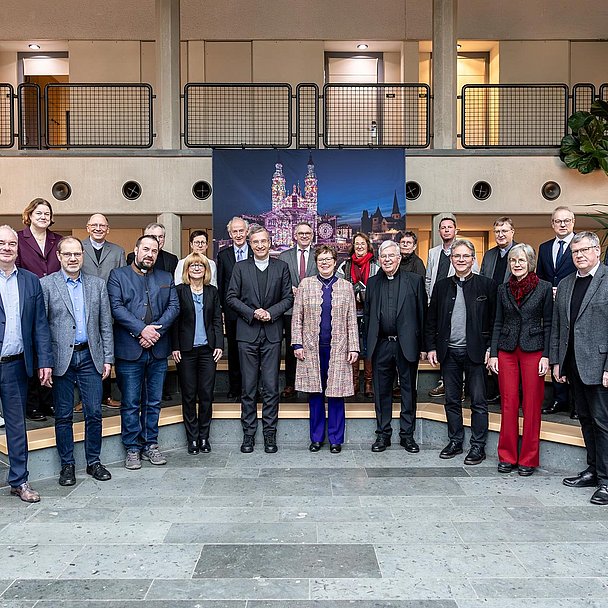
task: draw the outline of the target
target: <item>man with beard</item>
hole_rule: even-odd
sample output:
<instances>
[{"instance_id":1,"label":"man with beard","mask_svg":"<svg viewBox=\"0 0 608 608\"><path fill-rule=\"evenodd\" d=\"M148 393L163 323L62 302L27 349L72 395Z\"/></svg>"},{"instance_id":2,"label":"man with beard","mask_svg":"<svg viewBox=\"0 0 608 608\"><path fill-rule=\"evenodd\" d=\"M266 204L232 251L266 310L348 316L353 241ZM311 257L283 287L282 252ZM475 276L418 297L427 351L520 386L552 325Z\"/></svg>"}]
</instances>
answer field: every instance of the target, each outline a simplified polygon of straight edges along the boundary
<instances>
[{"instance_id":1,"label":"man with beard","mask_svg":"<svg viewBox=\"0 0 608 608\"><path fill-rule=\"evenodd\" d=\"M115 364L117 380L122 394L122 441L127 451L125 467L130 470L141 469L141 457L155 465L164 465L167 461L158 448L158 425L163 384L167 368L167 358L171 350L169 329L179 313L179 302L171 273L154 268L159 252L159 243L155 236L145 235L137 240L134 250L134 259L131 265L112 270L107 287L114 322Z\"/></svg>"}]
</instances>

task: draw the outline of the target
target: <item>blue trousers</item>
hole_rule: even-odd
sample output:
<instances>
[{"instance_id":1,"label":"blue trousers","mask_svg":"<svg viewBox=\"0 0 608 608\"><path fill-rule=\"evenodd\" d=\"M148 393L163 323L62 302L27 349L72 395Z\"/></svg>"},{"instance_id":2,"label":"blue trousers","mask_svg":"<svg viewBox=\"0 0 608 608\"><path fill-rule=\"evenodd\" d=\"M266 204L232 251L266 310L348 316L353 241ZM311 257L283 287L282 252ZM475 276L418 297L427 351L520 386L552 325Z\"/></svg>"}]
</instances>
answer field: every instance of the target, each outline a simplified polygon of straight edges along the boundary
<instances>
[{"instance_id":1,"label":"blue trousers","mask_svg":"<svg viewBox=\"0 0 608 608\"><path fill-rule=\"evenodd\" d=\"M309 393L310 427L310 438L312 442L323 442L325 437L326 416L325 411L325 393L327 382L330 354L330 346L320 345L319 350L321 375L322 393ZM343 397L328 397L327 430L328 439L331 444L344 444L345 420L345 405Z\"/></svg>"}]
</instances>

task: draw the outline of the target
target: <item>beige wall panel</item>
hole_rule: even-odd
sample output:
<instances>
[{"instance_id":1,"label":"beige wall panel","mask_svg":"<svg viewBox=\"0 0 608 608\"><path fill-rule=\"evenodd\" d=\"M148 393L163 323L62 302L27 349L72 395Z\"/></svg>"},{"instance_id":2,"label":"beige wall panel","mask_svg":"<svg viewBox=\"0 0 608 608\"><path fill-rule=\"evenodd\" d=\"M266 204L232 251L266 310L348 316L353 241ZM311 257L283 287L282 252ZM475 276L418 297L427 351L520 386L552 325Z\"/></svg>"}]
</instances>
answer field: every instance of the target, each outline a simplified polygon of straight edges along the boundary
<instances>
[{"instance_id":1,"label":"beige wall panel","mask_svg":"<svg viewBox=\"0 0 608 608\"><path fill-rule=\"evenodd\" d=\"M573 42L571 45L571 84L590 82L597 87L608 82L608 42Z\"/></svg>"},{"instance_id":2,"label":"beige wall panel","mask_svg":"<svg viewBox=\"0 0 608 608\"><path fill-rule=\"evenodd\" d=\"M187 82L205 82L205 43L202 41L188 41L188 69Z\"/></svg>"},{"instance_id":3,"label":"beige wall panel","mask_svg":"<svg viewBox=\"0 0 608 608\"><path fill-rule=\"evenodd\" d=\"M11 84L16 90L17 84L17 76L16 53L6 51L8 52L0 52L0 82Z\"/></svg>"},{"instance_id":4,"label":"beige wall panel","mask_svg":"<svg viewBox=\"0 0 608 608\"><path fill-rule=\"evenodd\" d=\"M141 63L140 68L141 78L141 82L150 84L154 90L156 86L156 67L155 46L154 42L146 41L141 43L140 47L141 49Z\"/></svg>"},{"instance_id":5,"label":"beige wall panel","mask_svg":"<svg viewBox=\"0 0 608 608\"><path fill-rule=\"evenodd\" d=\"M401 82L401 53L385 52L383 56L384 60L384 79L386 83L397 83Z\"/></svg>"},{"instance_id":6,"label":"beige wall panel","mask_svg":"<svg viewBox=\"0 0 608 608\"><path fill-rule=\"evenodd\" d=\"M324 42L310 41L254 41L252 45L253 53L253 82L286 82L291 84L295 91L295 87L298 83L311 82L317 83L319 87L323 87L324 69Z\"/></svg>"},{"instance_id":7,"label":"beige wall panel","mask_svg":"<svg viewBox=\"0 0 608 608\"><path fill-rule=\"evenodd\" d=\"M205 70L206 82L228 82L243 83L252 82L252 71L251 42L207 42L205 45Z\"/></svg>"},{"instance_id":8,"label":"beige wall panel","mask_svg":"<svg viewBox=\"0 0 608 608\"><path fill-rule=\"evenodd\" d=\"M69 45L70 75L70 82L85 83L102 82L139 82L141 74L140 59L140 41L94 41L90 40L80 41L70 40Z\"/></svg>"},{"instance_id":9,"label":"beige wall panel","mask_svg":"<svg viewBox=\"0 0 608 608\"><path fill-rule=\"evenodd\" d=\"M570 74L569 69L569 58L570 50L568 41L506 41L500 43L500 84L519 83L568 83Z\"/></svg>"},{"instance_id":10,"label":"beige wall panel","mask_svg":"<svg viewBox=\"0 0 608 608\"><path fill-rule=\"evenodd\" d=\"M420 65L419 45L417 41L413 42L403 42L402 47L402 72L401 76L402 82L409 83L420 82Z\"/></svg>"}]
</instances>

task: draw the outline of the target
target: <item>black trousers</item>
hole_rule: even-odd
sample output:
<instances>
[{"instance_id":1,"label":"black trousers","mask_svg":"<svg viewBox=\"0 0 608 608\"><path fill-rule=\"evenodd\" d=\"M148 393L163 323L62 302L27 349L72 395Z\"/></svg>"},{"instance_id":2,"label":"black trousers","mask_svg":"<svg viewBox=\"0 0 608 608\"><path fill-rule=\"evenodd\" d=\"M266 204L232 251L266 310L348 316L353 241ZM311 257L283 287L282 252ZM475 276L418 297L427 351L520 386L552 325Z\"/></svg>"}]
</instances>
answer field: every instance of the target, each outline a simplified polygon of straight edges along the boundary
<instances>
[{"instance_id":1,"label":"black trousers","mask_svg":"<svg viewBox=\"0 0 608 608\"><path fill-rule=\"evenodd\" d=\"M212 413L213 392L215 383L216 365L213 359L213 350L208 346L194 347L191 351L181 351L181 361L177 366L182 398L182 406L184 425L188 442L195 442L200 439L208 439Z\"/></svg>"},{"instance_id":2,"label":"black trousers","mask_svg":"<svg viewBox=\"0 0 608 608\"><path fill-rule=\"evenodd\" d=\"M377 344L372 357L373 371L373 382L375 397L375 404L377 427L376 432L378 436L390 437L392 433L391 421L392 417L392 400L393 382L396 371L399 377L401 394L400 429L400 438L413 438L416 420L416 403L415 394L417 362L411 363L404 356L398 341L390 341L386 339L380 339Z\"/></svg>"},{"instance_id":3,"label":"black trousers","mask_svg":"<svg viewBox=\"0 0 608 608\"><path fill-rule=\"evenodd\" d=\"M291 328L292 316L285 316L284 319L285 353L285 387L294 387L295 383L296 369L296 360L291 343Z\"/></svg>"},{"instance_id":4,"label":"black trousers","mask_svg":"<svg viewBox=\"0 0 608 608\"><path fill-rule=\"evenodd\" d=\"M451 441L462 444L464 440L464 430L461 399L464 376L466 375L471 402L471 445L484 447L487 439L488 429L488 411L485 393L485 379L486 369L484 364L478 364L471 361L467 354L466 348L449 348L445 359L441 364L441 370L444 381L445 391L445 408L448 426L448 436Z\"/></svg>"},{"instance_id":5,"label":"black trousers","mask_svg":"<svg viewBox=\"0 0 608 608\"><path fill-rule=\"evenodd\" d=\"M281 342L268 342L263 327L255 342L245 342L241 341L238 343L242 376L241 411L241 418L244 435L255 435L258 423L256 394L258 388L263 400L262 415L263 433L276 432L279 406L279 367L281 348Z\"/></svg>"},{"instance_id":6,"label":"black trousers","mask_svg":"<svg viewBox=\"0 0 608 608\"><path fill-rule=\"evenodd\" d=\"M576 363L571 361L569 365L564 365L569 383L574 395L576 411L578 415L587 453L587 462L589 466L589 470L596 473L600 484L608 484L608 389L601 385L586 385L581 380Z\"/></svg>"},{"instance_id":7,"label":"black trousers","mask_svg":"<svg viewBox=\"0 0 608 608\"><path fill-rule=\"evenodd\" d=\"M52 389L41 385L37 375L37 370L34 370L34 375L28 378L28 387L26 409L28 415L34 411L38 411L44 414L50 414L53 403L53 396Z\"/></svg>"},{"instance_id":8,"label":"black trousers","mask_svg":"<svg viewBox=\"0 0 608 608\"><path fill-rule=\"evenodd\" d=\"M238 342L237 341L237 320L225 319L224 322L227 342L228 356L228 366L229 388L229 392L238 397L241 393L242 382L241 381L241 373Z\"/></svg>"}]
</instances>

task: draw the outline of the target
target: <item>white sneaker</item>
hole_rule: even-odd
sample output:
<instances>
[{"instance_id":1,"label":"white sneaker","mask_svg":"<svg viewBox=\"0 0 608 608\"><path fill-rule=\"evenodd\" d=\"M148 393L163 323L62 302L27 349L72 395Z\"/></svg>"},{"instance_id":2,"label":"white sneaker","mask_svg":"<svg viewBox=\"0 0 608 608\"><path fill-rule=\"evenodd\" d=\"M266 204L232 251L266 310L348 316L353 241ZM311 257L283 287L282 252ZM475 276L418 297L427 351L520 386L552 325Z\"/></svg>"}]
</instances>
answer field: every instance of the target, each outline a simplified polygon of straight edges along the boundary
<instances>
[{"instance_id":1,"label":"white sneaker","mask_svg":"<svg viewBox=\"0 0 608 608\"><path fill-rule=\"evenodd\" d=\"M1 415L0 417L0 428L5 428L5 421L3 417Z\"/></svg>"}]
</instances>

